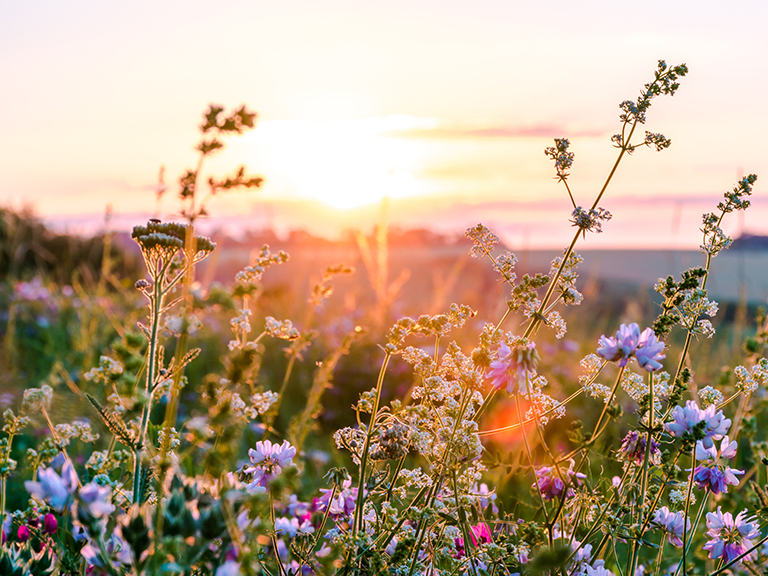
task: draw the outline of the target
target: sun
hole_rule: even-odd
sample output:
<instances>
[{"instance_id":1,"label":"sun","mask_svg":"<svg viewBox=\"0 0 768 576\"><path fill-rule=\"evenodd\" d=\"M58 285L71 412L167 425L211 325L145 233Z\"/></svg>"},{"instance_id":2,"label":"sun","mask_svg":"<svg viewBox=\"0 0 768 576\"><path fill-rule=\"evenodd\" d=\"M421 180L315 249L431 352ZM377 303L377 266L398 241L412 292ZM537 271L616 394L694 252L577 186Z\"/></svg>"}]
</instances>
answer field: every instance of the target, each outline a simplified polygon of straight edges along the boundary
<instances>
[{"instance_id":1,"label":"sun","mask_svg":"<svg viewBox=\"0 0 768 576\"><path fill-rule=\"evenodd\" d=\"M260 126L269 156L279 173L279 186L295 197L319 201L336 209L346 210L377 203L385 197L407 197L418 193L418 182L414 175L419 163L419 154L412 144L403 139L387 136L387 132L400 128L405 121L402 117L392 117L342 121L311 122L307 121L273 121L267 126Z\"/></svg>"}]
</instances>

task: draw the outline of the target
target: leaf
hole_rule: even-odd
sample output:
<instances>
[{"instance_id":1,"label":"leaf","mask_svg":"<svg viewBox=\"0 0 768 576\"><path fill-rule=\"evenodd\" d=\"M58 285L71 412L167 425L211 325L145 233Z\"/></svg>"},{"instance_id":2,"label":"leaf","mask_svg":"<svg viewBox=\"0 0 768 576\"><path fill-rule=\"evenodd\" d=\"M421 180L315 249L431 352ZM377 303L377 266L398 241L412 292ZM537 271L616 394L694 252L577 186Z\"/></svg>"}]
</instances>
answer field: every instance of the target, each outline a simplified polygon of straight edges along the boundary
<instances>
[{"instance_id":1,"label":"leaf","mask_svg":"<svg viewBox=\"0 0 768 576\"><path fill-rule=\"evenodd\" d=\"M119 441L130 448L135 449L136 445L123 421L113 412L109 411L104 407L90 394L86 393L86 396L102 418L109 431L116 436Z\"/></svg>"}]
</instances>

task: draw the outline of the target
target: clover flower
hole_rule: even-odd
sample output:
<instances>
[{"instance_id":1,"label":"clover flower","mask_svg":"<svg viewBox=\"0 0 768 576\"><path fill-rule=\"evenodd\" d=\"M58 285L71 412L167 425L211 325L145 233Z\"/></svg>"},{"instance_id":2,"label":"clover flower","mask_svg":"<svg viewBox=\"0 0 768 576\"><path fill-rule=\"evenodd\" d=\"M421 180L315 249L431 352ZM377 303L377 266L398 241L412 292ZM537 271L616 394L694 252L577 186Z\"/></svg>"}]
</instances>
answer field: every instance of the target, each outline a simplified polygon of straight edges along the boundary
<instances>
[{"instance_id":1,"label":"clover flower","mask_svg":"<svg viewBox=\"0 0 768 576\"><path fill-rule=\"evenodd\" d=\"M25 481L24 485L29 494L41 501L47 501L57 512L62 512L72 500L72 495L76 491L78 484L77 475L68 459L62 467L62 473L60 477L53 468L41 468L38 473L39 482Z\"/></svg>"},{"instance_id":2,"label":"clover flower","mask_svg":"<svg viewBox=\"0 0 768 576\"><path fill-rule=\"evenodd\" d=\"M257 442L255 449L249 449L249 455L250 459L254 466L245 468L245 473L253 473L253 480L248 487L266 487L269 481L281 474L282 470L292 464L292 460L296 453L296 449L286 439L281 445L273 444L268 440Z\"/></svg>"},{"instance_id":3,"label":"clover flower","mask_svg":"<svg viewBox=\"0 0 768 576\"><path fill-rule=\"evenodd\" d=\"M570 486L574 483L580 486L580 479L586 478L585 474L573 472L573 468L574 462L571 458L568 470L558 469L553 466L546 466L539 468L536 472L537 482L534 487L538 486L543 498L546 500L562 496L565 492L565 497L572 497L575 493Z\"/></svg>"},{"instance_id":4,"label":"clover flower","mask_svg":"<svg viewBox=\"0 0 768 576\"><path fill-rule=\"evenodd\" d=\"M746 518L747 510L743 510L734 518L730 512L722 513L720 506L716 512L707 513L707 534L713 538L702 547L709 552L709 559L723 558L727 563L732 561L744 553L749 545L748 541L755 539L760 535L755 518Z\"/></svg>"},{"instance_id":5,"label":"clover flower","mask_svg":"<svg viewBox=\"0 0 768 576\"><path fill-rule=\"evenodd\" d=\"M688 400L685 407L676 406L672 413L673 421L665 424L666 430L676 437L696 436L698 429L703 438L695 438L701 440L703 448L709 449L713 446L715 440L720 440L728 431L732 421L725 417L722 410L716 410L715 406L711 405L706 410L701 410L695 401Z\"/></svg>"},{"instance_id":6,"label":"clover flower","mask_svg":"<svg viewBox=\"0 0 768 576\"><path fill-rule=\"evenodd\" d=\"M690 520L685 516L684 512L671 512L665 505L655 511L652 521L654 525L662 530L667 536L669 543L680 548L683 544L682 537L685 530L690 530L691 524Z\"/></svg>"},{"instance_id":7,"label":"clover flower","mask_svg":"<svg viewBox=\"0 0 768 576\"><path fill-rule=\"evenodd\" d=\"M633 462L638 465L642 465L646 454L647 439L647 435L642 435L636 431L630 431L624 438L618 452L618 456L619 460L627 462ZM657 465L660 463L659 443L652 439L650 451L650 460L652 464Z\"/></svg>"},{"instance_id":8,"label":"clover flower","mask_svg":"<svg viewBox=\"0 0 768 576\"><path fill-rule=\"evenodd\" d=\"M518 391L527 392L527 381L535 375L539 358L534 342L522 338L512 349L505 342L501 342L497 354L497 359L491 362L490 370L485 376L491 379L491 386L498 390L504 386L510 395Z\"/></svg>"}]
</instances>

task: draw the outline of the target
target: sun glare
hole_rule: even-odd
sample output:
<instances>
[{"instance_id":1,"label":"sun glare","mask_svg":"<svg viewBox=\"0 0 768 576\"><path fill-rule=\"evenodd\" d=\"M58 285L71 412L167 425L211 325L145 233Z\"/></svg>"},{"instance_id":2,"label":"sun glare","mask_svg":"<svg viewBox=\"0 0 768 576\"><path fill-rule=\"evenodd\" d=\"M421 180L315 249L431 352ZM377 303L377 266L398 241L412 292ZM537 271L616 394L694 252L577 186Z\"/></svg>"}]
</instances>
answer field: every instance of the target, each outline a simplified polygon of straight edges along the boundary
<instances>
[{"instance_id":1,"label":"sun glare","mask_svg":"<svg viewBox=\"0 0 768 576\"><path fill-rule=\"evenodd\" d=\"M265 144L265 152L270 162L281 174L277 186L295 196L320 201L336 209L350 209L379 202L384 197L407 197L420 193L419 181L414 174L420 163L418 148L401 138L388 137L387 132L412 127L415 120L408 117L392 117L345 121L312 122L300 120L263 122L254 133L256 138Z\"/></svg>"}]
</instances>

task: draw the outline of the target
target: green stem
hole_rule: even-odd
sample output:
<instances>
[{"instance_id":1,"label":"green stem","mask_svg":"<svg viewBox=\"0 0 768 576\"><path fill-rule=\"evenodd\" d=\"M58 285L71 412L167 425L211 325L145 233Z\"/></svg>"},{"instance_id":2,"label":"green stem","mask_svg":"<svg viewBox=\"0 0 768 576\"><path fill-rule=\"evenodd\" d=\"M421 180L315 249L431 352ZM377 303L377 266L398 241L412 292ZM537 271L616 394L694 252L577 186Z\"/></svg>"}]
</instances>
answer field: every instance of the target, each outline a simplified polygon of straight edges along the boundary
<instances>
[{"instance_id":1,"label":"green stem","mask_svg":"<svg viewBox=\"0 0 768 576\"><path fill-rule=\"evenodd\" d=\"M142 489L141 470L141 453L144 449L152 404L152 394L156 367L159 325L164 296L162 282L166 268L163 267L158 275L156 270L152 270L154 283L153 288L151 328L147 364L147 372L145 382L145 394L146 404L143 408L139 436L134 447L133 501L134 504L139 503Z\"/></svg>"},{"instance_id":2,"label":"green stem","mask_svg":"<svg viewBox=\"0 0 768 576\"><path fill-rule=\"evenodd\" d=\"M362 527L365 479L366 470L370 446L379 406L385 373L392 354L387 351L378 376L373 408L371 414L371 419L367 430L360 462L360 469L357 495L355 513L353 524L353 538L358 532Z\"/></svg>"}]
</instances>

